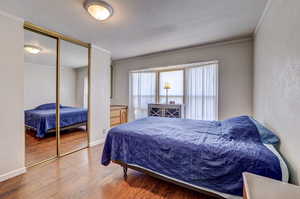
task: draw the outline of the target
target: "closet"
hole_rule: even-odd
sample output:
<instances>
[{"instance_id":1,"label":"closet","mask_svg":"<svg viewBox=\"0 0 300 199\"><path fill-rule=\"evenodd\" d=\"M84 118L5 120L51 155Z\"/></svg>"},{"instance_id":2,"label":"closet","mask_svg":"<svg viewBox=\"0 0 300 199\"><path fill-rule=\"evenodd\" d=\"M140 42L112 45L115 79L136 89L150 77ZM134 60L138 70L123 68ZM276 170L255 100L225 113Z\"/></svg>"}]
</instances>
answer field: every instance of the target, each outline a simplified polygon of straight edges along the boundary
<instances>
[{"instance_id":1,"label":"closet","mask_svg":"<svg viewBox=\"0 0 300 199\"><path fill-rule=\"evenodd\" d=\"M89 147L89 122L90 76L90 44L65 36L59 33L42 28L29 23L25 23L24 40L24 111L26 159L26 166L29 167L54 159L67 155L76 151Z\"/></svg>"}]
</instances>

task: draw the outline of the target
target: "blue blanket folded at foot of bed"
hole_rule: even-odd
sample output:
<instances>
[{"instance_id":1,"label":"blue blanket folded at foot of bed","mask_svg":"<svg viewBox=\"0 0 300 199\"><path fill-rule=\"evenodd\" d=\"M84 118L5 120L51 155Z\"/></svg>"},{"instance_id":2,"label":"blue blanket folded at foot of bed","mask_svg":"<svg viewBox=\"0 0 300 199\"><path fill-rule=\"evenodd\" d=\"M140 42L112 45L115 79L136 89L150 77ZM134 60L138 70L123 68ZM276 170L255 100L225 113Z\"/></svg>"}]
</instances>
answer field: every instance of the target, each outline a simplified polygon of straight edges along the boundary
<instances>
[{"instance_id":1,"label":"blue blanket folded at foot of bed","mask_svg":"<svg viewBox=\"0 0 300 199\"><path fill-rule=\"evenodd\" d=\"M245 171L279 180L282 178L280 163L278 159L262 142L261 137L255 124L252 119L247 116L243 116L223 121L199 121L184 119L154 118L153 117L141 119L130 123L121 125L110 130L106 140L102 156L102 164L107 165L113 160L118 160L128 164L136 165L185 182L193 185L210 189L224 193L241 196L243 187L242 174Z\"/></svg>"}]
</instances>

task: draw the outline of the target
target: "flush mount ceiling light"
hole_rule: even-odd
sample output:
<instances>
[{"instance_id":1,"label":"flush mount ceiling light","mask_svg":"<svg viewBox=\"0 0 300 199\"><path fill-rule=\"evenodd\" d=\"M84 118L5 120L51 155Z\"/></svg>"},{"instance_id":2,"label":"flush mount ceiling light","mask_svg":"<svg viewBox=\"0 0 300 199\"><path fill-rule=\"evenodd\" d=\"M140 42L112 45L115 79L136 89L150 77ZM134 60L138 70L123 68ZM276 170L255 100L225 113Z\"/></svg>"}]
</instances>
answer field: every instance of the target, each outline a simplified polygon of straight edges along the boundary
<instances>
[{"instance_id":1,"label":"flush mount ceiling light","mask_svg":"<svg viewBox=\"0 0 300 199\"><path fill-rule=\"evenodd\" d=\"M37 54L41 52L41 48L38 47L33 45L24 45L24 49L28 52L32 54Z\"/></svg>"},{"instance_id":2,"label":"flush mount ceiling light","mask_svg":"<svg viewBox=\"0 0 300 199\"><path fill-rule=\"evenodd\" d=\"M99 0L87 0L84 2L84 6L85 8L91 16L98 20L103 21L107 19L112 16L113 12L113 8L107 3L103 1Z\"/></svg>"}]
</instances>

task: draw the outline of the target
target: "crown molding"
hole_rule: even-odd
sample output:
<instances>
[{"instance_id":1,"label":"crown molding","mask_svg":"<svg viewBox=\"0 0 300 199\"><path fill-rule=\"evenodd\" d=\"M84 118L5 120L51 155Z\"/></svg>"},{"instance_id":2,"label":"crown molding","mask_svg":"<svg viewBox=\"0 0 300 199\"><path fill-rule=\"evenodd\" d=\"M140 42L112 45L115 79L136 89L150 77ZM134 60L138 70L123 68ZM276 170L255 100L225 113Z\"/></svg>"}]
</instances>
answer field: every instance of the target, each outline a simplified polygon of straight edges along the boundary
<instances>
[{"instance_id":1,"label":"crown molding","mask_svg":"<svg viewBox=\"0 0 300 199\"><path fill-rule=\"evenodd\" d=\"M92 44L91 47L95 49L99 50L110 55L111 55L111 52L105 49L98 46Z\"/></svg>"},{"instance_id":2,"label":"crown molding","mask_svg":"<svg viewBox=\"0 0 300 199\"><path fill-rule=\"evenodd\" d=\"M10 14L0 10L0 15L8 18L21 23L24 23L24 19L21 18Z\"/></svg>"},{"instance_id":3,"label":"crown molding","mask_svg":"<svg viewBox=\"0 0 300 199\"><path fill-rule=\"evenodd\" d=\"M258 23L255 28L254 35L256 35L263 23L267 14L270 9L271 5L273 1L272 0L268 0L265 7L263 12L260 18Z\"/></svg>"},{"instance_id":4,"label":"crown molding","mask_svg":"<svg viewBox=\"0 0 300 199\"><path fill-rule=\"evenodd\" d=\"M253 41L253 36L252 34L250 35L246 35L241 37L237 37L225 40L221 40L213 42L203 43L205 44L193 45L180 48L176 48L168 50L155 52L147 54L141 55L126 58L116 59L112 61L115 63L117 63L129 61L133 59L140 58L150 57L159 55L163 54L166 55L171 54L175 52L182 51L187 51L196 49L209 48L213 47L229 45L233 44L246 42Z\"/></svg>"}]
</instances>

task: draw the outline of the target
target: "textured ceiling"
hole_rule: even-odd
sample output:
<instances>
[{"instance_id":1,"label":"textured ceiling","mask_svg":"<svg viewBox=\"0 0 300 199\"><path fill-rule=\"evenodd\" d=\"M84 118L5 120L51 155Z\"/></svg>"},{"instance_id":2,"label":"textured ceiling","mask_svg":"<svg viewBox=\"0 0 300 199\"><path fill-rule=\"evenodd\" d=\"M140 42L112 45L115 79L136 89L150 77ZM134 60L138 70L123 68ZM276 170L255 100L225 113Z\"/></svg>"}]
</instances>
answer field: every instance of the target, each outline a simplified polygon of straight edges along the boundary
<instances>
[{"instance_id":1,"label":"textured ceiling","mask_svg":"<svg viewBox=\"0 0 300 199\"><path fill-rule=\"evenodd\" d=\"M106 49L112 52L113 59L120 59L150 53L166 50L211 42L247 35L252 33L262 13L267 0L156 0L107 0L114 9L114 14L110 19L103 23L92 18L83 8L83 0L0 0L0 10L23 18L33 23L65 34L96 45Z\"/></svg>"}]
</instances>

